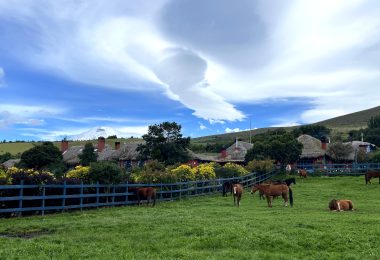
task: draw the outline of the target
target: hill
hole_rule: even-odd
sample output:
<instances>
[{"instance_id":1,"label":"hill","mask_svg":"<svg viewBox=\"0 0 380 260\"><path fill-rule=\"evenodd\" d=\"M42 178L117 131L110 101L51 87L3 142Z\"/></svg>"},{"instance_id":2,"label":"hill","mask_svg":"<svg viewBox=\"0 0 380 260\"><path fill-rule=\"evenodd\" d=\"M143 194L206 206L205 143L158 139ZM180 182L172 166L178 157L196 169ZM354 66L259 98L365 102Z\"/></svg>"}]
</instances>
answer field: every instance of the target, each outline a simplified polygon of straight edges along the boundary
<instances>
[{"instance_id":1,"label":"hill","mask_svg":"<svg viewBox=\"0 0 380 260\"><path fill-rule=\"evenodd\" d=\"M355 130L366 127L369 120L372 116L380 115L380 106L373 108L337 117L315 123L317 125L322 125L332 129L333 133L339 133L345 135L351 130ZM200 144L205 143L224 143L233 142L236 137L243 141L249 141L250 137L250 133L253 136L259 134L264 133L268 131L278 129L277 127L272 127L270 128L262 128L249 131L245 131L215 135L206 136L192 139L192 142ZM287 131L290 131L297 127L281 127Z\"/></svg>"}]
</instances>

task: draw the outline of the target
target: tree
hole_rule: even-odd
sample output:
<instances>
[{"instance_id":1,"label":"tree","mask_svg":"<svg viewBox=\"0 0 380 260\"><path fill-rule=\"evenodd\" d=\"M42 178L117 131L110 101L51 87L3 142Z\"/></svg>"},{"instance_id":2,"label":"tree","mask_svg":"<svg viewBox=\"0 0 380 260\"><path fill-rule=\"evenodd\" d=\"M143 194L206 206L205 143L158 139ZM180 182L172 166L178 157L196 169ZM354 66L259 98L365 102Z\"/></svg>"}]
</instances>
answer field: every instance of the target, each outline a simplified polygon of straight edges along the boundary
<instances>
[{"instance_id":1,"label":"tree","mask_svg":"<svg viewBox=\"0 0 380 260\"><path fill-rule=\"evenodd\" d=\"M321 125L304 125L293 130L293 134L297 137L300 135L305 134L309 135L321 140L323 138L325 138L330 134L331 130L325 126Z\"/></svg>"},{"instance_id":2,"label":"tree","mask_svg":"<svg viewBox=\"0 0 380 260\"><path fill-rule=\"evenodd\" d=\"M163 122L163 123L149 126L148 133L142 136L146 144L140 144L137 149L140 154L140 159L153 159L168 165L174 164L180 162L186 162L189 158L188 154L186 149L189 147L190 142L190 138L186 138L182 137L181 130L181 126L174 122Z\"/></svg>"},{"instance_id":3,"label":"tree","mask_svg":"<svg viewBox=\"0 0 380 260\"><path fill-rule=\"evenodd\" d=\"M279 132L274 132L268 133L260 138L261 141L255 142L253 148L248 151L245 158L246 162L256 159L257 160L271 159L284 164L292 163L298 160L302 152L302 144L298 142L295 138L293 134L281 131Z\"/></svg>"},{"instance_id":4,"label":"tree","mask_svg":"<svg viewBox=\"0 0 380 260\"><path fill-rule=\"evenodd\" d=\"M90 163L98 161L97 160L97 155L94 150L94 147L92 143L86 143L82 152L78 157L79 157L81 165L85 166L89 166L90 164Z\"/></svg>"},{"instance_id":5,"label":"tree","mask_svg":"<svg viewBox=\"0 0 380 260\"><path fill-rule=\"evenodd\" d=\"M369 121L368 122L368 128L371 129L380 128L380 115L375 116L371 117Z\"/></svg>"},{"instance_id":6,"label":"tree","mask_svg":"<svg viewBox=\"0 0 380 260\"><path fill-rule=\"evenodd\" d=\"M10 159L13 159L14 158L11 153L7 152L5 153L0 155L0 164L5 162L6 161Z\"/></svg>"},{"instance_id":7,"label":"tree","mask_svg":"<svg viewBox=\"0 0 380 260\"><path fill-rule=\"evenodd\" d=\"M336 161L343 161L347 160L348 156L353 152L353 148L351 144L350 143L346 144L345 144L341 142L337 142L337 143L330 144L328 148L327 153L333 159Z\"/></svg>"},{"instance_id":8,"label":"tree","mask_svg":"<svg viewBox=\"0 0 380 260\"><path fill-rule=\"evenodd\" d=\"M53 142L44 142L40 145L38 145L22 153L21 156L20 166L27 168L32 168L38 170L45 169L54 170L59 165L64 167L63 159L62 155L58 147L54 146Z\"/></svg>"},{"instance_id":9,"label":"tree","mask_svg":"<svg viewBox=\"0 0 380 260\"><path fill-rule=\"evenodd\" d=\"M114 163L110 162L103 161L101 162L94 162L90 164L90 168L89 177L91 181L109 185L112 184L116 184L121 182L123 178L121 169Z\"/></svg>"}]
</instances>

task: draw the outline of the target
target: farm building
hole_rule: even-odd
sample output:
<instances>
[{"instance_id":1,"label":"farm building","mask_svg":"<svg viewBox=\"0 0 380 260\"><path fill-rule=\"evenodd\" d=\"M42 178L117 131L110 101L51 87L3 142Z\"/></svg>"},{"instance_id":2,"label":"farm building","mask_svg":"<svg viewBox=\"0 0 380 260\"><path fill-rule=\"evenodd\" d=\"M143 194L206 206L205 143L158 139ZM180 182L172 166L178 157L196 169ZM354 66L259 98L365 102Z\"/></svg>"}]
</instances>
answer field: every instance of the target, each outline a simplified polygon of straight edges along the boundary
<instances>
[{"instance_id":1,"label":"farm building","mask_svg":"<svg viewBox=\"0 0 380 260\"><path fill-rule=\"evenodd\" d=\"M332 163L331 156L328 149L330 144L322 141L309 135L302 135L297 138L297 140L304 145L303 146L302 153L297 163L298 166L316 164L328 164ZM351 163L354 162L359 151L363 151L366 153L373 151L376 147L375 145L367 142L359 141L354 141L348 142L342 144L350 144L353 148L351 152L344 158L347 163Z\"/></svg>"},{"instance_id":2,"label":"farm building","mask_svg":"<svg viewBox=\"0 0 380 260\"><path fill-rule=\"evenodd\" d=\"M115 142L115 146L113 148L105 143L105 138L99 136L97 147L94 149L98 156L98 161L116 161L121 168L126 168L139 165L142 163L138 160L138 156L137 147L142 142L133 142L121 144L120 142ZM73 146L69 147L69 143L66 139L61 142L61 151L63 156L63 160L69 165L73 166L78 165L80 161L79 156L82 152L84 148L84 145Z\"/></svg>"},{"instance_id":3,"label":"farm building","mask_svg":"<svg viewBox=\"0 0 380 260\"><path fill-rule=\"evenodd\" d=\"M5 169L8 169L14 166L20 162L20 159L10 159L6 161L1 164Z\"/></svg>"}]
</instances>

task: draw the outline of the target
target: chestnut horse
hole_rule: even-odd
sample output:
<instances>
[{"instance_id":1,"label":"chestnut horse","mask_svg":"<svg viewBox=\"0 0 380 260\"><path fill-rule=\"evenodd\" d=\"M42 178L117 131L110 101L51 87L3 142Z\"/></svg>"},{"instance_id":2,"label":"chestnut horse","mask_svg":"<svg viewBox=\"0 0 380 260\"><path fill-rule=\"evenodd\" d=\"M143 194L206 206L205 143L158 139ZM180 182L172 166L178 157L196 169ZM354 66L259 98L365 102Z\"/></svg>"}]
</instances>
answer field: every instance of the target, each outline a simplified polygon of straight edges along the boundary
<instances>
[{"instance_id":1,"label":"chestnut horse","mask_svg":"<svg viewBox=\"0 0 380 260\"><path fill-rule=\"evenodd\" d=\"M371 185L371 178L375 178L379 177L379 185L380 183L380 171L378 170L376 171L370 171L365 174L365 178L366 184L370 183Z\"/></svg>"},{"instance_id":2,"label":"chestnut horse","mask_svg":"<svg viewBox=\"0 0 380 260\"><path fill-rule=\"evenodd\" d=\"M233 184L232 186L234 201L234 205L238 204L237 205L238 208L240 206L240 202L243 192L244 189L242 185L240 184Z\"/></svg>"},{"instance_id":3,"label":"chestnut horse","mask_svg":"<svg viewBox=\"0 0 380 260\"><path fill-rule=\"evenodd\" d=\"M272 202L273 198L281 195L283 197L284 201L284 206L287 206L288 198L288 194L289 196L290 205L293 206L293 196L291 188L289 187L285 184L256 184L252 186L251 192L252 194L256 192L256 191L260 191L264 194L267 199L268 207L272 207Z\"/></svg>"},{"instance_id":4,"label":"chestnut horse","mask_svg":"<svg viewBox=\"0 0 380 260\"><path fill-rule=\"evenodd\" d=\"M295 184L296 184L296 180L293 176L292 178L290 178L283 180L276 180L274 181L268 182L268 184L272 184L276 185L281 184L285 184L289 187L292 183ZM265 199L263 191L259 191L259 196L260 200L263 199ZM273 196L273 198L274 198L278 196Z\"/></svg>"},{"instance_id":5,"label":"chestnut horse","mask_svg":"<svg viewBox=\"0 0 380 260\"><path fill-rule=\"evenodd\" d=\"M300 177L306 178L308 174L307 175L307 171L304 169L299 169L298 172Z\"/></svg>"},{"instance_id":6,"label":"chestnut horse","mask_svg":"<svg viewBox=\"0 0 380 260\"><path fill-rule=\"evenodd\" d=\"M129 189L136 194L138 202L138 205L140 205L142 200L146 199L147 201L147 206L153 199L152 206L153 207L154 207L156 202L156 189L152 187L135 187Z\"/></svg>"},{"instance_id":7,"label":"chestnut horse","mask_svg":"<svg viewBox=\"0 0 380 260\"><path fill-rule=\"evenodd\" d=\"M334 210L339 212L340 211L344 211L353 210L353 204L351 200L338 200L334 199L329 202L329 208L330 210Z\"/></svg>"}]
</instances>

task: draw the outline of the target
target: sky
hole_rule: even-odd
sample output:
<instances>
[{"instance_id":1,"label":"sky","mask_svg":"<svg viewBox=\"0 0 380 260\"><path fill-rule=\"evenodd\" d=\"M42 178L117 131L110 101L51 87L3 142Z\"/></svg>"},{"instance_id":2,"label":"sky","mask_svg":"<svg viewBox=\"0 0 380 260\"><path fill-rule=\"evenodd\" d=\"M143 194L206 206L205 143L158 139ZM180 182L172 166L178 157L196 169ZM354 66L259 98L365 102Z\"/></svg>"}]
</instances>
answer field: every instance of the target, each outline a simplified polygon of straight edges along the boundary
<instances>
[{"instance_id":1,"label":"sky","mask_svg":"<svg viewBox=\"0 0 380 260\"><path fill-rule=\"evenodd\" d=\"M122 0L54 0L0 0L0 140L55 140L83 132L93 127L106 126L119 130L127 136L140 136L146 133L149 125L170 121L180 123L185 136L195 137L272 126L291 126L311 123L380 105L380 2L376 0L288 0L148 0L144 1Z\"/></svg>"}]
</instances>

